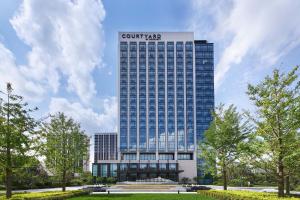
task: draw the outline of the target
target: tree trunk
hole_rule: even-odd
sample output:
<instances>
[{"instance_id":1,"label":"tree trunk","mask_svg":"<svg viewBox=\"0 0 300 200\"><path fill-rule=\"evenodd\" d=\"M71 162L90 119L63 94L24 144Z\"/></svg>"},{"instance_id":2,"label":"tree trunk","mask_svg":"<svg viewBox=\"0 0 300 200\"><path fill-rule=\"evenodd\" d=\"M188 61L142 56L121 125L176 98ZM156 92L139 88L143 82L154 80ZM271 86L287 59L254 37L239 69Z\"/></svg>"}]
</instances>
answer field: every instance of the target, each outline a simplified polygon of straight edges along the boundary
<instances>
[{"instance_id":1,"label":"tree trunk","mask_svg":"<svg viewBox=\"0 0 300 200\"><path fill-rule=\"evenodd\" d=\"M63 170L62 184L62 191L65 192L66 190L66 172L67 171Z\"/></svg>"},{"instance_id":2,"label":"tree trunk","mask_svg":"<svg viewBox=\"0 0 300 200\"><path fill-rule=\"evenodd\" d=\"M7 159L6 174L6 197L7 199L11 198L12 194L12 176L11 161L11 156L10 151L8 148L7 155Z\"/></svg>"},{"instance_id":3,"label":"tree trunk","mask_svg":"<svg viewBox=\"0 0 300 200\"><path fill-rule=\"evenodd\" d=\"M63 157L63 170L62 185L62 190L63 192L66 191L66 157ZM64 130L63 129L62 142L63 142L62 147L63 155L66 156L66 139L65 134L66 134Z\"/></svg>"},{"instance_id":4,"label":"tree trunk","mask_svg":"<svg viewBox=\"0 0 300 200\"><path fill-rule=\"evenodd\" d=\"M290 177L288 174L286 177L286 195L290 195Z\"/></svg>"},{"instance_id":5,"label":"tree trunk","mask_svg":"<svg viewBox=\"0 0 300 200\"><path fill-rule=\"evenodd\" d=\"M7 199L11 198L12 194L12 165L11 150L11 146L10 129L10 93L8 89L7 102L7 124L6 141L6 197Z\"/></svg>"},{"instance_id":6,"label":"tree trunk","mask_svg":"<svg viewBox=\"0 0 300 200\"><path fill-rule=\"evenodd\" d=\"M282 152L279 153L278 166L278 197L284 197L284 168L282 156Z\"/></svg>"},{"instance_id":7,"label":"tree trunk","mask_svg":"<svg viewBox=\"0 0 300 200\"><path fill-rule=\"evenodd\" d=\"M226 190L227 190L228 181L227 178L227 171L226 164L223 164L223 189Z\"/></svg>"}]
</instances>

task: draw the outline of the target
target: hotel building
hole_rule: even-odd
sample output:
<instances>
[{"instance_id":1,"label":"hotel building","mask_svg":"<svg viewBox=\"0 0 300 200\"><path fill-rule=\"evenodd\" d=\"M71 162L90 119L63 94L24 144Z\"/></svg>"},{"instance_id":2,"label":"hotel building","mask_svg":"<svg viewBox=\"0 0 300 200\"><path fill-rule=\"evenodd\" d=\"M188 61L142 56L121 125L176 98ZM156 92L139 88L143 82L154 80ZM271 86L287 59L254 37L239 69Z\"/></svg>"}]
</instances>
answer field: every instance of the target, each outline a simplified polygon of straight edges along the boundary
<instances>
[{"instance_id":1,"label":"hotel building","mask_svg":"<svg viewBox=\"0 0 300 200\"><path fill-rule=\"evenodd\" d=\"M203 138L204 131L208 128L212 119L211 112L214 107L214 77L213 44L203 40L194 40L193 32L119 32L119 69L118 94L119 114L118 135L118 162L115 173L119 181L132 180L145 180L150 178L161 177L176 181L184 177L192 179L201 173L201 161L198 157L197 147Z\"/></svg>"}]
</instances>

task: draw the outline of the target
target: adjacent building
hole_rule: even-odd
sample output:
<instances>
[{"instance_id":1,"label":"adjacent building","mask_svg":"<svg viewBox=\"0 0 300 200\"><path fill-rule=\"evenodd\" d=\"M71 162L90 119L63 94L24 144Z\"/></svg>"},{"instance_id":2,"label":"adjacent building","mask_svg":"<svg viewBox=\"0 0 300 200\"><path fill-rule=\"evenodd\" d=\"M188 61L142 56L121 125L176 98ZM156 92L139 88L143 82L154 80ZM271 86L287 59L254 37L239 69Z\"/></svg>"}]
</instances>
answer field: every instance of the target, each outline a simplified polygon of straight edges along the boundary
<instances>
[{"instance_id":1,"label":"adjacent building","mask_svg":"<svg viewBox=\"0 0 300 200\"><path fill-rule=\"evenodd\" d=\"M116 174L118 160L117 157L117 133L115 132L104 132L102 133L96 133L94 136L94 162L92 170L93 175L96 176L107 177L111 176L113 177L117 176L117 172Z\"/></svg>"},{"instance_id":2,"label":"adjacent building","mask_svg":"<svg viewBox=\"0 0 300 200\"><path fill-rule=\"evenodd\" d=\"M161 177L176 181L184 177L192 179L201 173L201 162L198 158L197 145L203 138L204 133L212 119L211 112L214 106L214 77L213 44L203 40L194 40L193 32L119 32L119 79L118 83L119 117L117 140L118 161L114 175L118 177L119 181L132 180L144 180L157 177ZM103 162L109 169L110 162ZM101 145L107 145L105 141Z\"/></svg>"},{"instance_id":3,"label":"adjacent building","mask_svg":"<svg viewBox=\"0 0 300 200\"><path fill-rule=\"evenodd\" d=\"M105 160L117 160L117 133L115 132L106 132L102 133L96 133L94 136L94 160L95 162L99 162Z\"/></svg>"}]
</instances>

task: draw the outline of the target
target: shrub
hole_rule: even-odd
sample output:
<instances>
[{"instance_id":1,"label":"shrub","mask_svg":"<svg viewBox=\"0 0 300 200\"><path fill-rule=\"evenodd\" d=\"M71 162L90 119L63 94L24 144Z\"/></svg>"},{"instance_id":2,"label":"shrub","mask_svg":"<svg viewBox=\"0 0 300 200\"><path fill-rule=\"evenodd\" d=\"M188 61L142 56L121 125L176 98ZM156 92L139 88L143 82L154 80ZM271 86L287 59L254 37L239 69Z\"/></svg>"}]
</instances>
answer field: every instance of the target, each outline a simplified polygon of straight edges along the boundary
<instances>
[{"instance_id":1,"label":"shrub","mask_svg":"<svg viewBox=\"0 0 300 200\"><path fill-rule=\"evenodd\" d=\"M83 185L83 181L79 178L74 178L76 179L71 180L68 185L73 186Z\"/></svg>"},{"instance_id":2,"label":"shrub","mask_svg":"<svg viewBox=\"0 0 300 200\"><path fill-rule=\"evenodd\" d=\"M202 190L197 192L200 194L221 200L280 200L278 199L282 200L286 199L291 200L296 200L298 199L293 197L279 198L277 197L277 193L256 192L248 191L234 191L226 190L228 191L220 190Z\"/></svg>"},{"instance_id":3,"label":"shrub","mask_svg":"<svg viewBox=\"0 0 300 200\"><path fill-rule=\"evenodd\" d=\"M86 191L79 190L75 191L71 191L61 192L57 191L51 192L31 193L26 193L14 194L10 200L60 200L78 196L86 195L90 192ZM0 200L6 200L5 196L0 196Z\"/></svg>"},{"instance_id":4,"label":"shrub","mask_svg":"<svg viewBox=\"0 0 300 200\"><path fill-rule=\"evenodd\" d=\"M244 179L233 179L229 181L229 185L232 186L248 186L248 181Z\"/></svg>"},{"instance_id":5,"label":"shrub","mask_svg":"<svg viewBox=\"0 0 300 200\"><path fill-rule=\"evenodd\" d=\"M110 184L115 184L117 182L116 178L112 177L108 177L107 179L107 183Z\"/></svg>"},{"instance_id":6,"label":"shrub","mask_svg":"<svg viewBox=\"0 0 300 200\"><path fill-rule=\"evenodd\" d=\"M295 187L296 192L297 191L300 191L300 185L299 185Z\"/></svg>"}]
</instances>

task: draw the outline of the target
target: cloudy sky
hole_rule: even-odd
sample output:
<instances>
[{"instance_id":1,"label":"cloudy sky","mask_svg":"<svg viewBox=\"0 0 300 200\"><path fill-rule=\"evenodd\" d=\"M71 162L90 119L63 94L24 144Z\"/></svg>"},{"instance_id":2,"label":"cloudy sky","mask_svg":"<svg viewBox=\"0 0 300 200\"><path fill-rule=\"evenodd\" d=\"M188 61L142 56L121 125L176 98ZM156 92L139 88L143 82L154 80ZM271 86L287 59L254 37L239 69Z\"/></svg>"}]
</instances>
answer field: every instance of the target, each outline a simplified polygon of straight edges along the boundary
<instances>
[{"instance_id":1,"label":"cloudy sky","mask_svg":"<svg viewBox=\"0 0 300 200\"><path fill-rule=\"evenodd\" d=\"M206 39L211 42L215 43L215 73L216 103L236 104L241 109L248 109L252 107L245 93L248 83L256 83L276 67L286 71L300 63L300 0L294 0L191 0L63 0L0 0L0 90L4 89L6 82L11 82L17 93L23 95L32 106L38 106L40 110L36 113L36 117L42 117L50 113L62 111L81 122L83 127L90 135L95 132L116 130L117 104L116 98L117 80L117 31L194 31L196 39Z\"/></svg>"}]
</instances>

